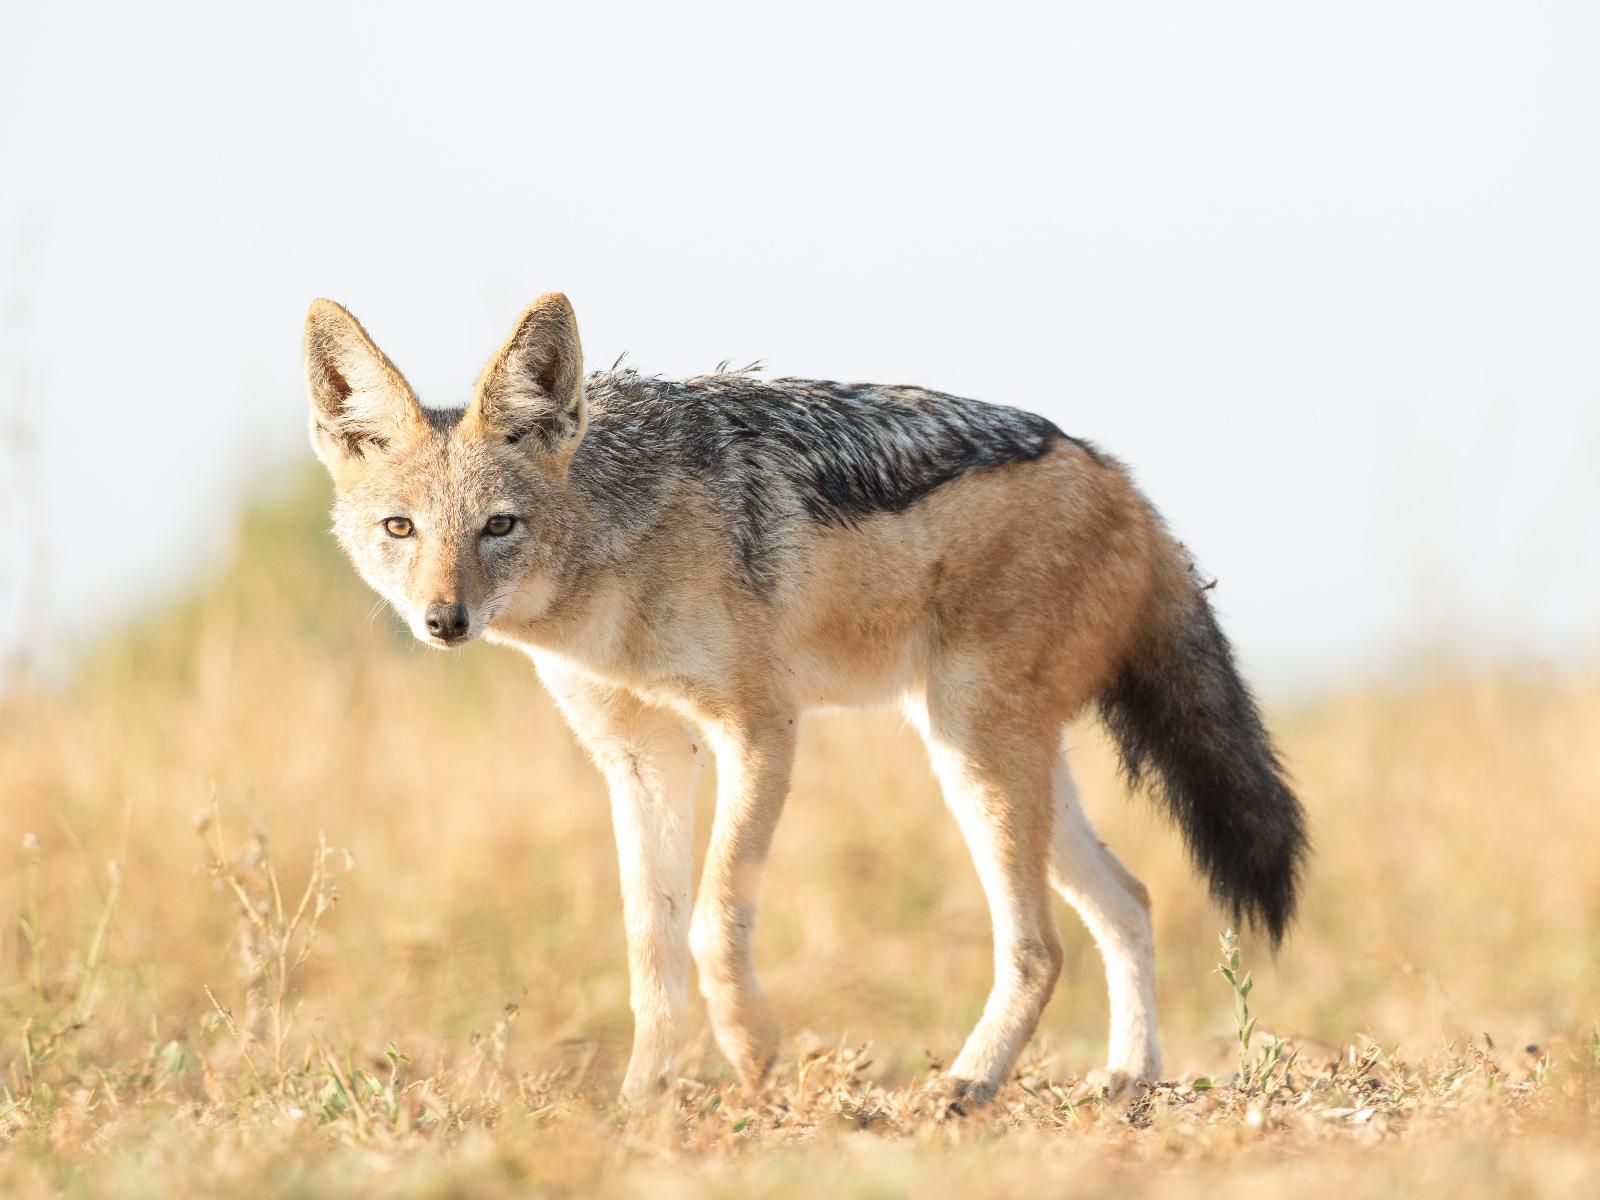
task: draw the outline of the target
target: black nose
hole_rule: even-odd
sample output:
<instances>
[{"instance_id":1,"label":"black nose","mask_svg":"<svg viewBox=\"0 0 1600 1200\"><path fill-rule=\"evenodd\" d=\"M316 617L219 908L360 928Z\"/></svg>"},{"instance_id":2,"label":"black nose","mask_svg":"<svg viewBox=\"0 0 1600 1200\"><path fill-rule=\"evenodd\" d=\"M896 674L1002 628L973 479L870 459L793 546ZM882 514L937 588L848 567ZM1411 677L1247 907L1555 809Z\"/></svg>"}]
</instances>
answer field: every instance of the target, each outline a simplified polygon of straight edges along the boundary
<instances>
[{"instance_id":1,"label":"black nose","mask_svg":"<svg viewBox=\"0 0 1600 1200\"><path fill-rule=\"evenodd\" d=\"M469 625L469 619L466 607L458 603L437 602L430 605L426 611L425 620L426 627L433 636L446 641L458 640L466 635Z\"/></svg>"}]
</instances>

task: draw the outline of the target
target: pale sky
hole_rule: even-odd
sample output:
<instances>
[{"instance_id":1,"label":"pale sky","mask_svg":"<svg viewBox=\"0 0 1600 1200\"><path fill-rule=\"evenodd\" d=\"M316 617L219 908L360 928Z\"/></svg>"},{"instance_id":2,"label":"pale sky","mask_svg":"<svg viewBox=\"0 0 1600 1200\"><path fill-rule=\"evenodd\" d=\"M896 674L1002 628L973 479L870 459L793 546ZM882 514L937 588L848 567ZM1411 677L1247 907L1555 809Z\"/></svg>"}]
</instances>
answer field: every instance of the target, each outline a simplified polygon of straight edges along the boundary
<instances>
[{"instance_id":1,"label":"pale sky","mask_svg":"<svg viewBox=\"0 0 1600 1200\"><path fill-rule=\"evenodd\" d=\"M1207 3L1136 4L474 5L5 5L0 64L0 635L62 646L218 565L222 534L249 486L307 462L299 325L311 297L328 294L353 309L431 403L457 403L522 306L546 289L572 296L591 367L617 359L671 376L759 357L777 374L916 383L1036 410L1123 459L1212 575L1224 622L1269 696L1382 673L1437 652L1591 660L1600 641L1600 206L1600 5Z\"/></svg>"}]
</instances>

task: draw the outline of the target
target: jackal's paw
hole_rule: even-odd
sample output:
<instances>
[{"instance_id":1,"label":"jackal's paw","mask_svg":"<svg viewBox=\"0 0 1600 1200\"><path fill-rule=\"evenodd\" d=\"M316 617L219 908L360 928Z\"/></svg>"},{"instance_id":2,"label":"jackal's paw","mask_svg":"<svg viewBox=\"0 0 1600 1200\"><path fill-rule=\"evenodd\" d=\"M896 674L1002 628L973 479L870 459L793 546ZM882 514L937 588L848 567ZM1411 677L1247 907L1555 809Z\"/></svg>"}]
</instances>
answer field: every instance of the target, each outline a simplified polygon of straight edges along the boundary
<instances>
[{"instance_id":1,"label":"jackal's paw","mask_svg":"<svg viewBox=\"0 0 1600 1200\"><path fill-rule=\"evenodd\" d=\"M719 1045L734 1068L742 1087L750 1094L758 1093L763 1087L777 1058L781 1045L781 1031L775 1020L763 1011L736 1024L726 1022L714 1028Z\"/></svg>"},{"instance_id":2,"label":"jackal's paw","mask_svg":"<svg viewBox=\"0 0 1600 1200\"><path fill-rule=\"evenodd\" d=\"M987 1105L994 1097L996 1089L993 1085L980 1081L952 1076L944 1076L930 1082L923 1090L923 1099L928 1109L936 1120L949 1120L968 1116Z\"/></svg>"},{"instance_id":3,"label":"jackal's paw","mask_svg":"<svg viewBox=\"0 0 1600 1200\"><path fill-rule=\"evenodd\" d=\"M734 1063L741 1087L750 1096L755 1096L763 1090L771 1074L772 1068L776 1060L778 1047L775 1041L770 1050L742 1057Z\"/></svg>"},{"instance_id":4,"label":"jackal's paw","mask_svg":"<svg viewBox=\"0 0 1600 1200\"><path fill-rule=\"evenodd\" d=\"M630 1113L647 1113L670 1107L674 1099L671 1077L666 1072L645 1070L637 1073L630 1067L618 1098L619 1105Z\"/></svg>"},{"instance_id":5,"label":"jackal's paw","mask_svg":"<svg viewBox=\"0 0 1600 1200\"><path fill-rule=\"evenodd\" d=\"M1098 1097L1109 1104L1132 1100L1149 1081L1132 1072L1121 1068L1103 1067L1088 1072L1078 1090L1082 1098Z\"/></svg>"}]
</instances>

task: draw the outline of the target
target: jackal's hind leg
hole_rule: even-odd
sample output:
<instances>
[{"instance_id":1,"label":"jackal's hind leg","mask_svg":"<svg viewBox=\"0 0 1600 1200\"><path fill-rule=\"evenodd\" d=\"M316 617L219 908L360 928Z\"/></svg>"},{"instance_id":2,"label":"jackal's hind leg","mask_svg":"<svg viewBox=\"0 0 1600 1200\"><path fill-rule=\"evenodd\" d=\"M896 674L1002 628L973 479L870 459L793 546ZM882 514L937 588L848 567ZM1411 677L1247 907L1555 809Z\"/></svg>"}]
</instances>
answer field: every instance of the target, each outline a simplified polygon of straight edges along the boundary
<instances>
[{"instance_id":1,"label":"jackal's hind leg","mask_svg":"<svg viewBox=\"0 0 1600 1200\"><path fill-rule=\"evenodd\" d=\"M626 692L578 675L564 675L541 664L541 675L579 737L608 779L619 865L627 941L634 1043L620 1096L630 1107L644 1107L669 1094L676 1077L676 1060L687 1018L693 842L693 790L703 752L697 735L677 717Z\"/></svg>"},{"instance_id":2,"label":"jackal's hind leg","mask_svg":"<svg viewBox=\"0 0 1600 1200\"><path fill-rule=\"evenodd\" d=\"M952 1107L986 1103L1004 1083L1025 1044L1032 1035L1059 976L1063 954L1051 911L1047 874L1051 812L1049 760L1054 738L1040 730L1039 746L1018 738L1016 732L979 724L988 705L979 698L933 694L925 716L908 705L908 714L924 729L930 755L947 802L963 831L990 908L993 930L994 982L981 1018L950 1067L947 1087Z\"/></svg>"},{"instance_id":3,"label":"jackal's hind leg","mask_svg":"<svg viewBox=\"0 0 1600 1200\"><path fill-rule=\"evenodd\" d=\"M1161 1069L1156 1020L1154 947L1148 892L1114 853L1100 842L1085 813L1065 757L1060 758L1054 772L1054 820L1051 883L1081 917L1095 940L1105 964L1110 1012L1110 1029L1107 1066L1090 1079L1115 1095L1139 1083L1155 1081Z\"/></svg>"}]
</instances>

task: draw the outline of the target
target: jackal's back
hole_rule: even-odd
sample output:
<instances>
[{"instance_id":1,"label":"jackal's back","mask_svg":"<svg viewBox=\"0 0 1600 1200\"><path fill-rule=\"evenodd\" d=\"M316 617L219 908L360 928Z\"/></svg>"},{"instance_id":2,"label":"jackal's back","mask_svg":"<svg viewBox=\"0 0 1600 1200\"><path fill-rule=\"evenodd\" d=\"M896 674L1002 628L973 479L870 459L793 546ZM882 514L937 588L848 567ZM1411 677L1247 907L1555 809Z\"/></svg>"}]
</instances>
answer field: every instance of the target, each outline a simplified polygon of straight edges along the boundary
<instances>
[{"instance_id":1,"label":"jackal's back","mask_svg":"<svg viewBox=\"0 0 1600 1200\"><path fill-rule=\"evenodd\" d=\"M874 514L903 511L941 486L970 473L1038 459L1067 437L1050 421L1033 413L913 387L761 378L735 372L668 382L626 371L595 374L588 379L589 431L572 464L573 480L598 499L625 500L637 518L657 510L678 481L693 480L710 494L731 535L746 581L760 592L770 588L781 569L781 553L796 521L846 527Z\"/></svg>"}]
</instances>

